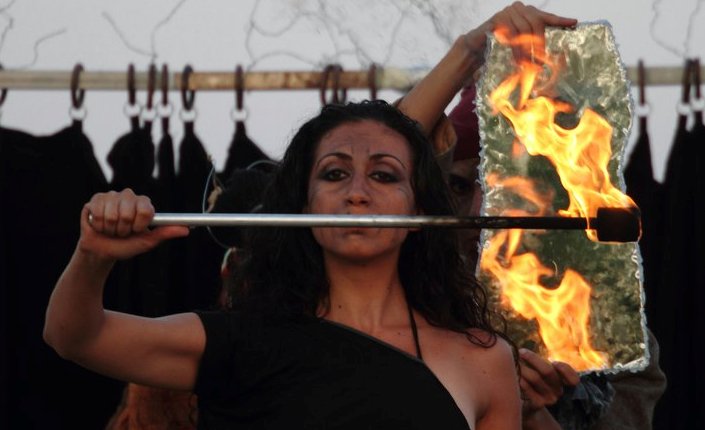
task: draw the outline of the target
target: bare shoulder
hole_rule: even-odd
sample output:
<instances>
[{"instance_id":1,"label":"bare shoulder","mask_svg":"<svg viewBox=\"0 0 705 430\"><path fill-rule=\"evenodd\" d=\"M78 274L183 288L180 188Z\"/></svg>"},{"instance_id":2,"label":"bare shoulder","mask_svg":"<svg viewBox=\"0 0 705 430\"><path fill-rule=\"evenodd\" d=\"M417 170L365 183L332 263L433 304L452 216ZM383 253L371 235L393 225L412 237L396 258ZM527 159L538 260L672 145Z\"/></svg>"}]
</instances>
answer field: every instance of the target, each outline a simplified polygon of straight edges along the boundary
<instances>
[{"instance_id":1,"label":"bare shoulder","mask_svg":"<svg viewBox=\"0 0 705 430\"><path fill-rule=\"evenodd\" d=\"M520 414L519 402L518 373L512 346L501 337L480 329L471 329L465 332L457 332L437 327L426 326L430 336L422 336L422 346L425 360L450 392L470 422L481 423L493 423L499 428L513 428L502 426L505 420L513 421Z\"/></svg>"},{"instance_id":2,"label":"bare shoulder","mask_svg":"<svg viewBox=\"0 0 705 430\"><path fill-rule=\"evenodd\" d=\"M443 339L451 348L471 354L476 359L495 361L499 359L502 362L496 364L509 363L513 366L515 365L515 351L511 344L501 336L489 332L478 328L472 328L463 333L437 328L437 336Z\"/></svg>"},{"instance_id":3,"label":"bare shoulder","mask_svg":"<svg viewBox=\"0 0 705 430\"><path fill-rule=\"evenodd\" d=\"M510 363L513 367L516 362L515 352L513 346L505 339L501 336L486 331L481 329L472 328L467 331L467 335L463 336L465 341L465 345L470 348L477 349L479 353L483 353L489 360L500 360L500 364L505 364Z\"/></svg>"},{"instance_id":4,"label":"bare shoulder","mask_svg":"<svg viewBox=\"0 0 705 430\"><path fill-rule=\"evenodd\" d=\"M514 349L509 342L500 336L481 329L475 328L468 329L465 333L429 326L428 329L433 332L433 337L436 349L442 350L446 353L456 357L466 358L471 359L473 367L479 363L487 364L490 368L506 369L508 366L516 370L516 362Z\"/></svg>"},{"instance_id":5,"label":"bare shoulder","mask_svg":"<svg viewBox=\"0 0 705 430\"><path fill-rule=\"evenodd\" d=\"M502 337L477 329L472 329L467 333L474 341L466 341L467 347L474 352L472 365L475 369L476 381L485 389L482 406L478 412L477 429L519 428L521 419L521 405L519 387L519 373L514 347Z\"/></svg>"},{"instance_id":6,"label":"bare shoulder","mask_svg":"<svg viewBox=\"0 0 705 430\"><path fill-rule=\"evenodd\" d=\"M477 382L482 384L487 383L495 386L498 381L518 380L518 369L514 349L510 343L500 336L480 329L469 329L466 334L458 333L453 342L453 348L460 352L459 356L467 358L463 364L467 372L473 373Z\"/></svg>"}]
</instances>

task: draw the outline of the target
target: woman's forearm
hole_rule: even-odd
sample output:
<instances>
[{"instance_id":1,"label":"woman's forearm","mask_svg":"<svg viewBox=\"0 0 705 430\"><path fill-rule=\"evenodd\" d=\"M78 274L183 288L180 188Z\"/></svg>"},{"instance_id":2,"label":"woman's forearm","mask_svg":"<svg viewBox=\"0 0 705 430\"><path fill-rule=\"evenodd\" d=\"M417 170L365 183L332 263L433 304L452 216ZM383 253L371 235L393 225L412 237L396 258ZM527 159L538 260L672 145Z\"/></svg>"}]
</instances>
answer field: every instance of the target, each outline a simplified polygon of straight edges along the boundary
<instances>
[{"instance_id":1,"label":"woman's forearm","mask_svg":"<svg viewBox=\"0 0 705 430\"><path fill-rule=\"evenodd\" d=\"M407 115L419 122L426 134L430 133L444 111L458 91L468 84L483 62L487 31L491 30L491 25L487 23L459 37L454 43L451 48L435 67L405 95L398 105L399 109Z\"/></svg>"}]
</instances>

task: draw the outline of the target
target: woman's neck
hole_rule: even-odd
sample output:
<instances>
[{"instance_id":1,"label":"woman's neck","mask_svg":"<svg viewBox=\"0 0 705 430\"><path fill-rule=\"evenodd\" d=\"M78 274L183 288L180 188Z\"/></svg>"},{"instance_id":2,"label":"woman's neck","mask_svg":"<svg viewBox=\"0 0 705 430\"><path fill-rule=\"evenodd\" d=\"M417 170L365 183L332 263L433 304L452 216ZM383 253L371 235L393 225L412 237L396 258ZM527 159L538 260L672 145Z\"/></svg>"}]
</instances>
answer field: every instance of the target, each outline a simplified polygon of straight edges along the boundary
<instances>
[{"instance_id":1,"label":"woman's neck","mask_svg":"<svg viewBox=\"0 0 705 430\"><path fill-rule=\"evenodd\" d=\"M329 305L322 315L326 319L348 325L368 333L373 333L383 328L408 323L408 312L404 291L400 281L396 264L356 264L342 263L333 259L326 259L326 267L329 278Z\"/></svg>"}]
</instances>

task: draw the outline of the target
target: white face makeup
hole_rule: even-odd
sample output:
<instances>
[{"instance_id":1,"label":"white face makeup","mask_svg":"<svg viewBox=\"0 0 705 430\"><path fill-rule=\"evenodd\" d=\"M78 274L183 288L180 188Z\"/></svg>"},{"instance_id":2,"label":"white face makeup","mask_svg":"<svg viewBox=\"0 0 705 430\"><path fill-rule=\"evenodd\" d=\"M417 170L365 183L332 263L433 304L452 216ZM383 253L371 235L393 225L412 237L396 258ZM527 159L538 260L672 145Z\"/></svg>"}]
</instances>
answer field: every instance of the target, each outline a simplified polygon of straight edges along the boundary
<instances>
[{"instance_id":1,"label":"white face makeup","mask_svg":"<svg viewBox=\"0 0 705 430\"><path fill-rule=\"evenodd\" d=\"M312 170L309 179L307 212L325 214L349 214L356 215L387 214L412 215L417 213L411 181L412 157L408 142L401 134L375 121L365 120L360 122L346 123L334 129L322 138L316 151ZM385 253L398 253L409 229L351 227L347 228L314 228L312 233L327 255L356 260L372 258Z\"/></svg>"}]
</instances>

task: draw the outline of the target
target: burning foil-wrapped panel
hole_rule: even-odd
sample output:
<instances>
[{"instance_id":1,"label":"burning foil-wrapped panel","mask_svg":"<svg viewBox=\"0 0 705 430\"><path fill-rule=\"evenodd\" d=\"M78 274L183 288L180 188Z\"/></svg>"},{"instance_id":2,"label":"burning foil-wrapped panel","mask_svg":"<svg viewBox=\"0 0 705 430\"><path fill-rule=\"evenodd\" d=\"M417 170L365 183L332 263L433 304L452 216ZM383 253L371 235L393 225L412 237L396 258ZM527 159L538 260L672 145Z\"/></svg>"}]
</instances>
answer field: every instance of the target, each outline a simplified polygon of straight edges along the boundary
<instances>
[{"instance_id":1,"label":"burning foil-wrapped panel","mask_svg":"<svg viewBox=\"0 0 705 430\"><path fill-rule=\"evenodd\" d=\"M610 27L605 23L580 24L576 29L546 29L545 56L539 39L510 39L498 32L489 38L484 69L478 84L476 104L480 122L481 148L480 176L484 192L483 216L571 216L594 217L599 206L626 207L634 204L624 193L622 165L632 120L632 102L626 75ZM580 372L598 371L612 373L627 369L633 371L643 369L649 361L643 304L641 257L636 243L602 243L582 231L486 230L482 233L478 279L490 288L491 301L499 307L509 322L509 336L520 346L536 351L548 359L567 362Z\"/></svg>"}]
</instances>

